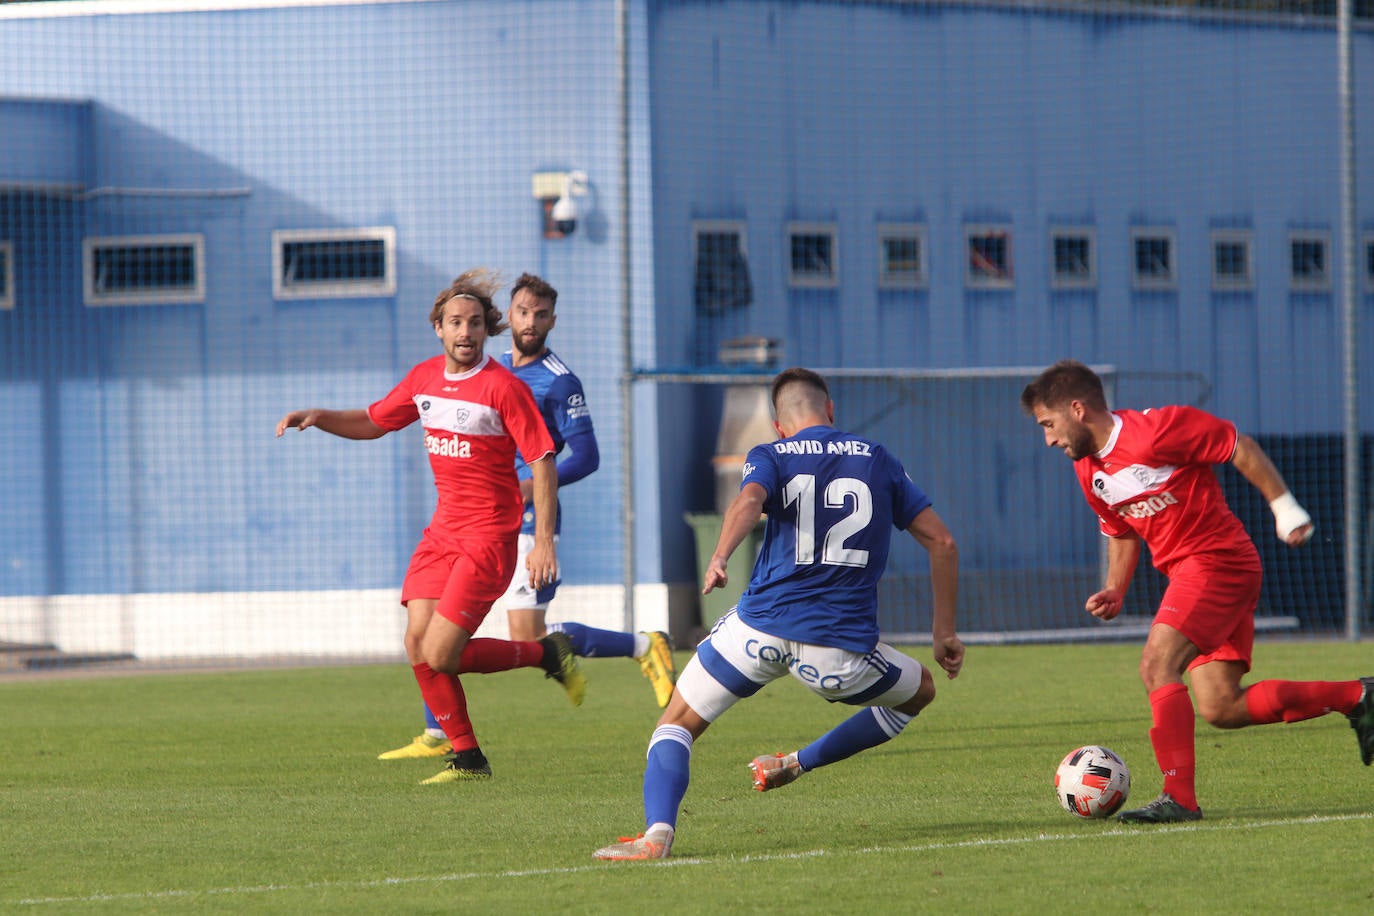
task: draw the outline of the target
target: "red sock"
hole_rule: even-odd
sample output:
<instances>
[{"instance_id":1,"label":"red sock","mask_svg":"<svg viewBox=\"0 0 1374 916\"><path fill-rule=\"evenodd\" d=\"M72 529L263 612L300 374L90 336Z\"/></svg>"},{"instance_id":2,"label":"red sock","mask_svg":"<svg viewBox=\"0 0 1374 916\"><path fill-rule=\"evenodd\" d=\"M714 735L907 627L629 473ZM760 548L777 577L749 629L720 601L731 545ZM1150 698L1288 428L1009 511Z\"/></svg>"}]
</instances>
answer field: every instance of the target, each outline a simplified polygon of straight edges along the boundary
<instances>
[{"instance_id":1,"label":"red sock","mask_svg":"<svg viewBox=\"0 0 1374 916\"><path fill-rule=\"evenodd\" d=\"M525 667L538 667L543 659L543 647L536 641L512 641L486 638L468 640L460 658L459 669L461 673L491 673Z\"/></svg>"},{"instance_id":2,"label":"red sock","mask_svg":"<svg viewBox=\"0 0 1374 916\"><path fill-rule=\"evenodd\" d=\"M457 677L436 671L424 662L412 666L424 701L448 737L455 752L479 747L467 711L465 693Z\"/></svg>"},{"instance_id":3,"label":"red sock","mask_svg":"<svg viewBox=\"0 0 1374 916\"><path fill-rule=\"evenodd\" d=\"M1347 713L1359 702L1364 689L1359 681L1334 682L1318 681L1310 682L1267 680L1252 685L1245 690L1245 700L1251 724L1268 724L1278 722L1295 722L1322 716L1332 711Z\"/></svg>"},{"instance_id":4,"label":"red sock","mask_svg":"<svg viewBox=\"0 0 1374 916\"><path fill-rule=\"evenodd\" d=\"M1185 685L1177 683L1166 685L1150 693L1149 697L1154 725L1149 734L1158 764L1163 775L1163 790L1173 797L1179 804L1191 809L1198 809L1195 790L1195 755L1194 738L1195 710Z\"/></svg>"}]
</instances>

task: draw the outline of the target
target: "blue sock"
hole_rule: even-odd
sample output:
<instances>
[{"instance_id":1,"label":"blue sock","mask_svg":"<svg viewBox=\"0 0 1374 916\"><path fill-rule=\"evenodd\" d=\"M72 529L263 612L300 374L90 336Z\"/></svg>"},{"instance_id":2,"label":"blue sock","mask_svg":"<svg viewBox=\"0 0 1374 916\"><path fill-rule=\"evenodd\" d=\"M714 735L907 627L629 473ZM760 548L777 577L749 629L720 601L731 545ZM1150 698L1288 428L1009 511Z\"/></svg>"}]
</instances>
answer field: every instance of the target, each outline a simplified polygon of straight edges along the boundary
<instances>
[{"instance_id":1,"label":"blue sock","mask_svg":"<svg viewBox=\"0 0 1374 916\"><path fill-rule=\"evenodd\" d=\"M425 717L426 729L442 730L442 729L437 720L426 704L423 706Z\"/></svg>"},{"instance_id":2,"label":"blue sock","mask_svg":"<svg viewBox=\"0 0 1374 916\"><path fill-rule=\"evenodd\" d=\"M631 633L599 629L572 622L561 622L549 625L549 631L561 631L568 636L573 646L575 654L581 657L633 657L634 653L635 634Z\"/></svg>"},{"instance_id":3,"label":"blue sock","mask_svg":"<svg viewBox=\"0 0 1374 916\"><path fill-rule=\"evenodd\" d=\"M870 707L859 712L842 722L836 727L797 752L798 760L804 770L810 770L842 760L887 741L899 734L913 718L886 707Z\"/></svg>"},{"instance_id":4,"label":"blue sock","mask_svg":"<svg viewBox=\"0 0 1374 916\"><path fill-rule=\"evenodd\" d=\"M643 783L643 793L646 827L658 823L666 823L675 826L678 810L689 784L692 737L686 728L675 725L661 725L655 729L649 745Z\"/></svg>"}]
</instances>

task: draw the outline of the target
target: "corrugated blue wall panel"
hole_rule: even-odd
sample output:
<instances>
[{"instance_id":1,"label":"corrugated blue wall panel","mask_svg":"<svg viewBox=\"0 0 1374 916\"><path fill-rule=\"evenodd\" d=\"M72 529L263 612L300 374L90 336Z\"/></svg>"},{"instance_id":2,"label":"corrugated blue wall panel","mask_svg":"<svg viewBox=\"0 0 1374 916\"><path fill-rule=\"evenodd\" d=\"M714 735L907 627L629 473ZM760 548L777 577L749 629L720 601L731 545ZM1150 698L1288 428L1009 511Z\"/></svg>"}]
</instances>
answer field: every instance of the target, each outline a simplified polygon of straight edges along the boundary
<instances>
[{"instance_id":1,"label":"corrugated blue wall panel","mask_svg":"<svg viewBox=\"0 0 1374 916\"><path fill-rule=\"evenodd\" d=\"M145 590L394 586L434 500L424 457L409 431L382 444L272 440L271 425L292 406L363 406L437 347L425 315L435 292L468 265L544 273L561 291L555 348L582 376L603 443L601 471L566 492L565 568L571 582L620 582L620 454L619 104L613 3L516 0L6 20L0 95L29 100L0 103L0 181L77 182L99 193L87 200L0 196L4 229L15 241L19 306L0 317L1 383L38 406L12 408L16 482L39 480L0 522L1 592ZM1330 28L937 5L649 1L634 4L635 349L644 364L673 366L710 361L720 340L752 332L782 339L788 361L845 367L1043 364L1065 355L1124 369L1196 372L1211 381L1210 407L1259 434L1324 434L1338 429L1341 403L1336 296L1290 293L1284 252L1290 230L1336 228L1335 49ZM686 510L709 508L717 403L675 389L641 397L639 532L659 545L639 561L642 580L695 579ZM207 292L203 303L87 310L80 302L80 239L88 234L203 233ZM275 229L394 225L399 260L394 298L274 301L269 234ZM755 302L717 317L694 314L691 220L745 220ZM572 239L543 240L529 190L532 172L572 167L590 173L589 216ZM877 290L876 222L921 220L929 231L930 285L914 292ZM788 289L783 230L789 220L834 222L840 243L837 290ZM963 227L977 221L1011 225L1017 282L1009 292L964 289ZM1047 228L1058 222L1095 228L1099 278L1095 290L1067 293L1049 289ZM1164 225L1177 233L1179 288L1163 293L1131 290L1129 230ZM1247 295L1211 292L1208 233L1219 226L1253 231L1256 285ZM193 487L197 468L214 468L213 484L182 505L158 504L165 489ZM1358 32L1356 86L1374 85L1374 40ZM1374 123L1360 116L1360 175L1374 174ZM979 476L1005 473L993 451L976 458ZM1374 350L1374 320L1364 321L1361 351ZM128 190L179 189L185 196L142 197ZM39 507L45 525L16 527ZM308 538L308 558L286 549Z\"/></svg>"},{"instance_id":2,"label":"corrugated blue wall panel","mask_svg":"<svg viewBox=\"0 0 1374 916\"><path fill-rule=\"evenodd\" d=\"M0 184L84 185L89 180L90 120L91 108L86 102L0 97Z\"/></svg>"},{"instance_id":3,"label":"corrugated blue wall panel","mask_svg":"<svg viewBox=\"0 0 1374 916\"><path fill-rule=\"evenodd\" d=\"M410 365L439 351L426 317L435 293L462 269L485 264L512 278L523 270L538 271L559 287L562 324L552 345L582 376L602 442L602 471L563 494L569 519L599 517L592 537L565 536L562 558L568 582L619 582L619 526L606 523L604 507L619 505L618 297L619 157L613 8L610 4L525 2L404 4L6 20L0 94L91 98L91 139L57 130L68 110L31 104L0 106L0 137L24 136L23 165L0 179L65 180L83 163L86 187L100 190L62 231L61 246L78 260L83 235L204 234L206 293L203 303L82 309L79 285L61 291L63 314L100 331L80 382L58 345L37 355L73 428L52 445L65 457L51 472L44 513L61 524L47 552L60 560L55 573L5 577L4 592L53 591L144 591L395 586L433 505L433 486L418 435L410 429L381 444L336 442L318 434L284 444L270 435L277 418L295 406L361 407L386 393ZM395 226L398 250L397 292L388 299L276 301L272 298L270 233L275 229ZM578 235L555 243L544 239L530 182L535 171L585 169L592 185ZM25 277L56 269L50 249L41 267L30 257L19 262ZM31 298L0 325L30 321ZM280 548L301 542L302 528L311 547L307 558ZM167 490L198 492L195 500L161 500ZM195 476L209 467L211 480L197 488ZM143 194L149 189L177 189L177 196ZM36 416L19 433L37 437Z\"/></svg>"},{"instance_id":4,"label":"corrugated blue wall panel","mask_svg":"<svg viewBox=\"0 0 1374 916\"><path fill-rule=\"evenodd\" d=\"M789 363L850 367L889 366L1043 365L1065 356L1133 371L1199 373L1211 382L1209 407L1255 432L1335 432L1342 422L1337 291L1312 295L1289 292L1287 233L1292 228L1338 228L1335 42L1331 27L1052 10L901 4L660 2L653 28L656 275L662 364L712 362L719 341L747 333L779 338ZM694 313L691 223L695 218L744 220L755 299L750 306L714 316ZM697 476L713 447L696 432L718 414L718 393L694 401L694 422L661 428L665 518L709 506L701 491L682 497L670 482ZM789 219L834 222L839 237L839 287L822 293L787 288L784 226ZM929 286L905 293L878 289L875 223L918 220L928 227ZM1013 235L1014 289L967 290L963 274L963 228L972 223L1006 223ZM1050 289L1048 228L1055 224L1089 226L1096 232L1098 283L1091 291ZM1179 285L1162 293L1132 289L1130 230L1144 225L1175 232ZM1256 285L1244 295L1211 291L1210 230L1236 227L1252 229ZM1356 33L1356 86L1374 85L1374 35ZM1374 174L1374 119L1359 116L1359 174ZM998 467L978 465L974 479L993 479ZM1374 403L1364 399L1363 423L1374 423Z\"/></svg>"}]
</instances>

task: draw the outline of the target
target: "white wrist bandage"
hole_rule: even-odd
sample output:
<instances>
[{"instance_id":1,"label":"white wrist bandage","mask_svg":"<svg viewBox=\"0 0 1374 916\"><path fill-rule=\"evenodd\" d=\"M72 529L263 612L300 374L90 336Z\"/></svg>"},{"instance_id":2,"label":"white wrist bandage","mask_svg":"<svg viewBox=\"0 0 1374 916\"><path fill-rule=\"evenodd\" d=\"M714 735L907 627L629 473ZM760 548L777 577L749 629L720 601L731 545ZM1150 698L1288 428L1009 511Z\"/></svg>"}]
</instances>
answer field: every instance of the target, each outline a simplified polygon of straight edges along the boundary
<instances>
[{"instance_id":1,"label":"white wrist bandage","mask_svg":"<svg viewBox=\"0 0 1374 916\"><path fill-rule=\"evenodd\" d=\"M1305 525L1311 525L1311 519L1309 515L1288 491L1269 503L1275 518L1276 530L1279 538L1285 541L1293 531ZM1304 540L1310 538L1314 529L1309 530Z\"/></svg>"}]
</instances>

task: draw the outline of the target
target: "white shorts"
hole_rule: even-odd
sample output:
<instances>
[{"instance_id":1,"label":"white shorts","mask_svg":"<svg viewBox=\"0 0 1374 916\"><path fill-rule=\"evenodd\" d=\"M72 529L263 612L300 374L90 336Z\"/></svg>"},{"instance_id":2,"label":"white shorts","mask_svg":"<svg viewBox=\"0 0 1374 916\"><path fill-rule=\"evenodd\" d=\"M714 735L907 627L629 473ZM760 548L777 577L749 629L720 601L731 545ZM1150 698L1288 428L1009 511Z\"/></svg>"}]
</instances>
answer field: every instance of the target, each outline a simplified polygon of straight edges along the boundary
<instances>
[{"instance_id":1,"label":"white shorts","mask_svg":"<svg viewBox=\"0 0 1374 916\"><path fill-rule=\"evenodd\" d=\"M696 652L677 680L677 690L690 707L709 723L740 699L752 695L771 681L790 675L826 700L860 706L895 707L910 699L919 690L925 669L921 663L880 641L871 652L864 653L780 639L746 625L733 609L717 621L709 636L698 645Z\"/></svg>"},{"instance_id":2,"label":"white shorts","mask_svg":"<svg viewBox=\"0 0 1374 916\"><path fill-rule=\"evenodd\" d=\"M561 564L557 566L554 581L537 591L531 588L529 582L529 571L526 566L526 561L535 541L534 536L522 533L518 536L518 553L515 571L510 585L502 600L506 609L545 609L554 596L561 581ZM556 549L560 537L555 534L554 541Z\"/></svg>"}]
</instances>

